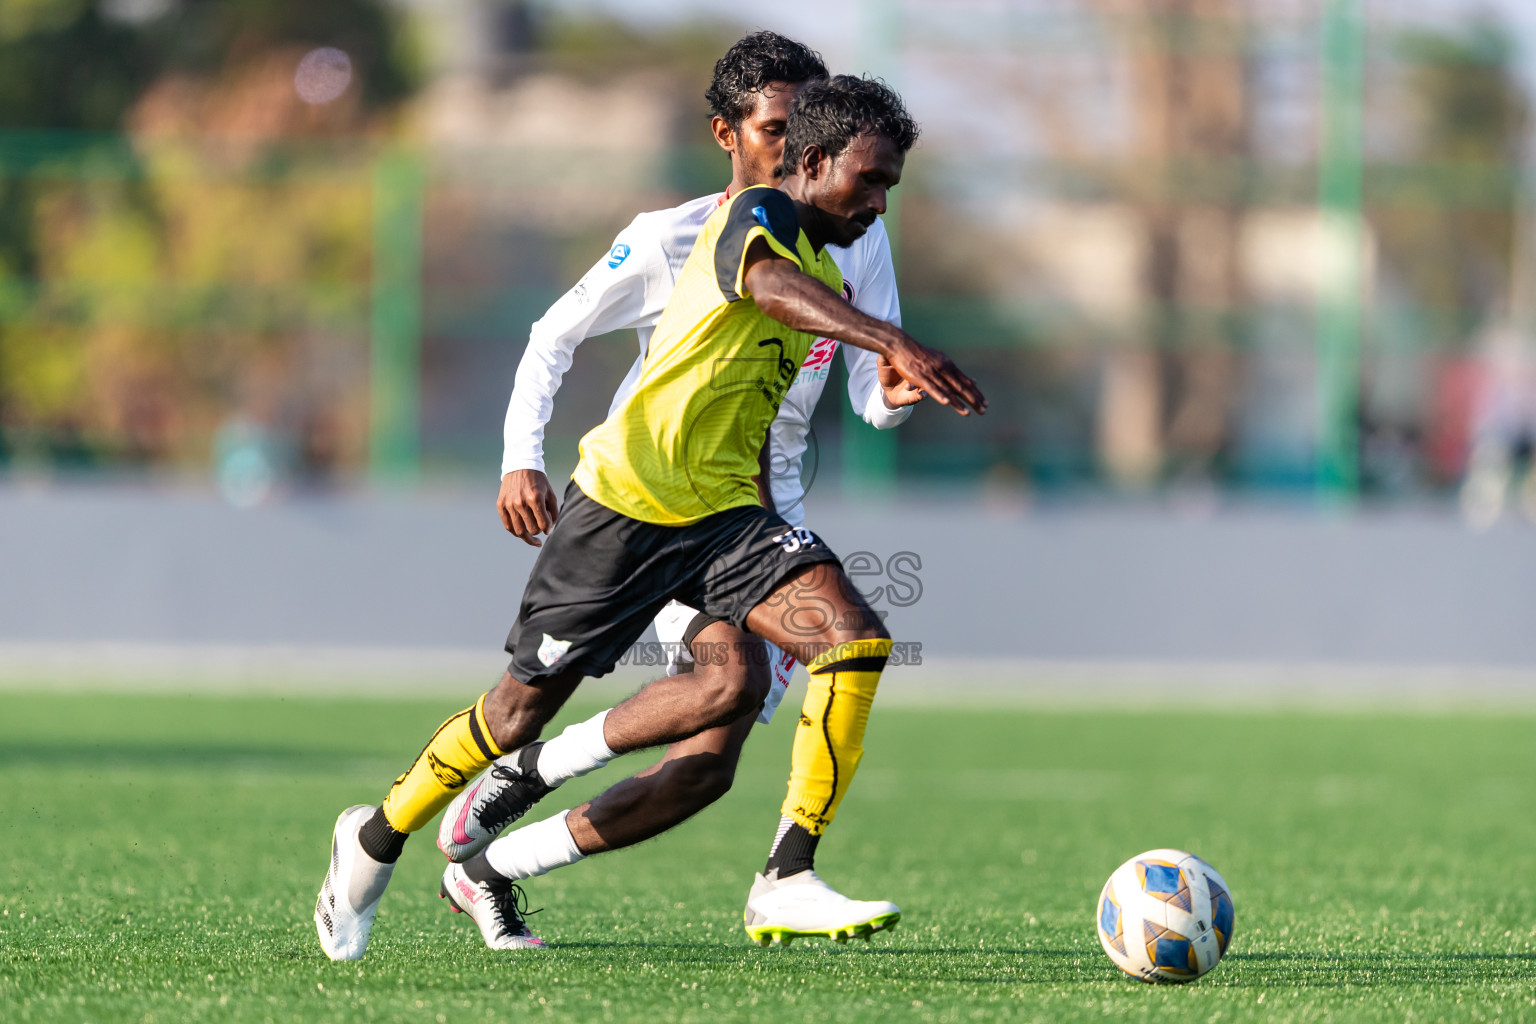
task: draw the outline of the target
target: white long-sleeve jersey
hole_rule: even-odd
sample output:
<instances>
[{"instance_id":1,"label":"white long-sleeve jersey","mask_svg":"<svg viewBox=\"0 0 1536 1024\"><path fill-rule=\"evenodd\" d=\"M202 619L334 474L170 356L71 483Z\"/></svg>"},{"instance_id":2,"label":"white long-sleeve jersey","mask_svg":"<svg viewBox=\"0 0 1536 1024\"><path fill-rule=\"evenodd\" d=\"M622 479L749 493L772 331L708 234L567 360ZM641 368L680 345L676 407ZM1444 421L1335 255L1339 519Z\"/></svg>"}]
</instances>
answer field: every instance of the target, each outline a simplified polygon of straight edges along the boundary
<instances>
[{"instance_id":1,"label":"white long-sleeve jersey","mask_svg":"<svg viewBox=\"0 0 1536 1024\"><path fill-rule=\"evenodd\" d=\"M702 226L725 197L716 193L667 210L639 214L616 238L610 250L532 326L528 344L519 365L505 421L502 475L520 469L545 470L543 452L544 430L552 413L554 396L573 361L575 349L586 338L622 329L636 329L640 354L613 397L610 414L635 386L651 336ZM801 465L808 446L810 416L824 388L836 349L841 346L848 371L848 399L866 422L880 429L895 427L910 415L911 407L888 409L877 378L875 353L822 338L813 344L770 429L770 491L778 511L792 525L800 526L804 519ZM845 297L866 314L900 326L900 313L889 240L879 219L851 247L828 247L845 278Z\"/></svg>"}]
</instances>

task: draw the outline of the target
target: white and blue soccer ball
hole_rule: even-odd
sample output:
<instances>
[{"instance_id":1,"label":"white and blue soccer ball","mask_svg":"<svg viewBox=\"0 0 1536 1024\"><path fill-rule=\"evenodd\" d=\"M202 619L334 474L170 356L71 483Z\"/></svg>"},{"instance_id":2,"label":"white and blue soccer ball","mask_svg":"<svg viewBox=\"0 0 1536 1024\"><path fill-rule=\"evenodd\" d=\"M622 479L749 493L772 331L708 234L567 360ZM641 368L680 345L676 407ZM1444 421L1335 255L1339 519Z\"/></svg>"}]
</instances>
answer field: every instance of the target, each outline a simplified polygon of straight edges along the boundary
<instances>
[{"instance_id":1,"label":"white and blue soccer ball","mask_svg":"<svg viewBox=\"0 0 1536 1024\"><path fill-rule=\"evenodd\" d=\"M1235 910L1228 886L1219 873L1199 857L1181 850L1155 849L1135 856L1116 869L1105 885L1098 900L1096 928L1102 946L1116 965L1129 976L1148 982L1188 982L1213 969L1228 949L1235 922Z\"/></svg>"}]
</instances>

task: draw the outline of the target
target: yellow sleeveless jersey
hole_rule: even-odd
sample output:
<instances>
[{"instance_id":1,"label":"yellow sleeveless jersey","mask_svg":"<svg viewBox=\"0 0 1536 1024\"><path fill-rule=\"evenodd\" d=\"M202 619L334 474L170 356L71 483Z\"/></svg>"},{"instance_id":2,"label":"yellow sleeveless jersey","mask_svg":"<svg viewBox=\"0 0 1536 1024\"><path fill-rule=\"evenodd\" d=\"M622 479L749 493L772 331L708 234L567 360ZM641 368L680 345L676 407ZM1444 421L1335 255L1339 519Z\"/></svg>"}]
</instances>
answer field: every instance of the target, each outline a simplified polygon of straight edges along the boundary
<instances>
[{"instance_id":1,"label":"yellow sleeveless jersey","mask_svg":"<svg viewBox=\"0 0 1536 1024\"><path fill-rule=\"evenodd\" d=\"M706 221L650 341L637 385L624 402L582 439L574 482L593 500L630 518L660 525L687 525L729 508L760 504L753 479L767 431L815 336L792 330L762 313L746 289L743 260L748 246L759 236L780 255L840 294L842 274L825 249L816 254L800 227L794 202L784 193L766 186L753 186L730 198Z\"/></svg>"}]
</instances>

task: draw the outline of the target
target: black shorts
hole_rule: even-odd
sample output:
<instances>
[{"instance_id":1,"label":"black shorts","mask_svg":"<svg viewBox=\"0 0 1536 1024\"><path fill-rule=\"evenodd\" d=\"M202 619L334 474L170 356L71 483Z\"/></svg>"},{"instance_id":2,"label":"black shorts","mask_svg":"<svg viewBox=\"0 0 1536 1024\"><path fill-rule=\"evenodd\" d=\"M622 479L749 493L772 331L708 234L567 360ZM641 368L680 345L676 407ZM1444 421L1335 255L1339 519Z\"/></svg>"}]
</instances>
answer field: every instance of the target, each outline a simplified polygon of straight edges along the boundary
<instances>
[{"instance_id":1,"label":"black shorts","mask_svg":"<svg viewBox=\"0 0 1536 1024\"><path fill-rule=\"evenodd\" d=\"M790 526L779 516L757 505L728 509L686 526L661 526L629 518L589 498L572 481L555 526L538 554L505 648L513 655L509 673L530 686L572 669L587 677L607 675L667 602L675 599L744 630L746 615L798 566L839 561L811 531Z\"/></svg>"}]
</instances>

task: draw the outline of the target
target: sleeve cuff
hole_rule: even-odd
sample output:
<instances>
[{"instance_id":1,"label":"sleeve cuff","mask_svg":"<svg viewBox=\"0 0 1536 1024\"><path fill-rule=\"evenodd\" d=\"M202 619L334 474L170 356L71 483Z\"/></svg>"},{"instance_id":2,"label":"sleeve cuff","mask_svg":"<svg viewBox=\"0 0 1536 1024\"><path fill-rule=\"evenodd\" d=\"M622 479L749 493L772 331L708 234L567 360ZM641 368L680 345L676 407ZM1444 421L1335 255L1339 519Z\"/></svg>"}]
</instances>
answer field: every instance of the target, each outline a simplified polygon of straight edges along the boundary
<instances>
[{"instance_id":1,"label":"sleeve cuff","mask_svg":"<svg viewBox=\"0 0 1536 1024\"><path fill-rule=\"evenodd\" d=\"M537 455L530 456L504 457L501 469L501 476L504 477L509 473L520 470L534 470L547 473L542 456Z\"/></svg>"},{"instance_id":2,"label":"sleeve cuff","mask_svg":"<svg viewBox=\"0 0 1536 1024\"><path fill-rule=\"evenodd\" d=\"M883 390L877 386L871 392L862 413L865 421L878 429L889 429L904 423L910 416L914 406L906 406L896 409L889 408L885 403Z\"/></svg>"}]
</instances>

